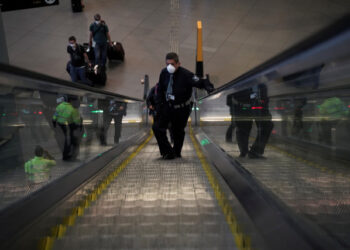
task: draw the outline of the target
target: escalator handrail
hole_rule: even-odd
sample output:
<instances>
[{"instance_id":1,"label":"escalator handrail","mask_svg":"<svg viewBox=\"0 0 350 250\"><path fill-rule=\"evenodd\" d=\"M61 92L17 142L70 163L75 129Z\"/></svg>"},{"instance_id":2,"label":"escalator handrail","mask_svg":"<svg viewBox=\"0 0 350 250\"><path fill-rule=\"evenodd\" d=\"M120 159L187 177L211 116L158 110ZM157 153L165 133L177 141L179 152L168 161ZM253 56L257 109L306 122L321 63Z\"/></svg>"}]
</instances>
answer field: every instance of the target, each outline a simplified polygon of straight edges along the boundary
<instances>
[{"instance_id":1,"label":"escalator handrail","mask_svg":"<svg viewBox=\"0 0 350 250\"><path fill-rule=\"evenodd\" d=\"M237 84L250 78L254 78L254 76L257 76L263 72L275 66L312 48L323 43L332 38L350 29L350 14L346 14L341 18L307 38L303 40L295 45L289 48L254 68L246 73L221 86L211 93L200 98L197 100L202 100L207 98L232 87L232 86Z\"/></svg>"},{"instance_id":2,"label":"escalator handrail","mask_svg":"<svg viewBox=\"0 0 350 250\"><path fill-rule=\"evenodd\" d=\"M0 63L0 73L4 73L11 74L18 76L46 82L56 84L62 86L83 90L108 96L130 100L134 101L143 102L143 100L136 98L123 95L107 91L92 87L84 85L85 84L75 83L54 77L40 73L28 70L18 67L11 65Z\"/></svg>"}]
</instances>

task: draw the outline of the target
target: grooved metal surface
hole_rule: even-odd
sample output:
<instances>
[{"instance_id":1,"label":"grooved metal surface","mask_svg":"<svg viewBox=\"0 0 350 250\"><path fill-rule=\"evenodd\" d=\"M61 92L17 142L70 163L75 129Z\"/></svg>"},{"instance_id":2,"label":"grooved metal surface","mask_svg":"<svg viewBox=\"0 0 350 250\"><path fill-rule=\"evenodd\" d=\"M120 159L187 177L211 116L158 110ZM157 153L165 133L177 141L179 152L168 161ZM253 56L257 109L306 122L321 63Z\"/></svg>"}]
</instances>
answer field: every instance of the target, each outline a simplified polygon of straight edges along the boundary
<instances>
[{"instance_id":1,"label":"grooved metal surface","mask_svg":"<svg viewBox=\"0 0 350 250\"><path fill-rule=\"evenodd\" d=\"M186 137L181 157L170 161L160 160L158 147L154 138L150 142L129 164L110 185L97 201L85 210L85 214L77 219L76 224L69 228L64 237L55 242L54 249L173 249L237 249L228 225L202 168L189 139Z\"/></svg>"}]
</instances>

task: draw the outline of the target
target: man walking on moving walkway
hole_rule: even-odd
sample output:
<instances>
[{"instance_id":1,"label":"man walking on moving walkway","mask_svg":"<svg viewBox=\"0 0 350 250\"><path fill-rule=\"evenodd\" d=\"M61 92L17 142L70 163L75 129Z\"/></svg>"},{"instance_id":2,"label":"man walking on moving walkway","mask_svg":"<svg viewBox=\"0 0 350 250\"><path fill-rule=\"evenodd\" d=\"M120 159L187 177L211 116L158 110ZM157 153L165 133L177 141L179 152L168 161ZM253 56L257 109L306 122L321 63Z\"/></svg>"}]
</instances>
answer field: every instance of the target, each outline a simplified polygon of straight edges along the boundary
<instances>
[{"instance_id":1,"label":"man walking on moving walkway","mask_svg":"<svg viewBox=\"0 0 350 250\"><path fill-rule=\"evenodd\" d=\"M179 58L176 53L171 52L166 55L166 68L163 68L160 74L156 110L159 115L159 124L154 130L155 136L156 138L164 159L173 159L176 157L180 157L185 135L185 128L191 111L192 105L191 99L193 87L199 88L203 88L210 92L214 90L213 86L209 81L209 79L200 79L191 72L180 66ZM169 122L172 124L174 139L174 146L172 147L167 138L166 133Z\"/></svg>"}]
</instances>

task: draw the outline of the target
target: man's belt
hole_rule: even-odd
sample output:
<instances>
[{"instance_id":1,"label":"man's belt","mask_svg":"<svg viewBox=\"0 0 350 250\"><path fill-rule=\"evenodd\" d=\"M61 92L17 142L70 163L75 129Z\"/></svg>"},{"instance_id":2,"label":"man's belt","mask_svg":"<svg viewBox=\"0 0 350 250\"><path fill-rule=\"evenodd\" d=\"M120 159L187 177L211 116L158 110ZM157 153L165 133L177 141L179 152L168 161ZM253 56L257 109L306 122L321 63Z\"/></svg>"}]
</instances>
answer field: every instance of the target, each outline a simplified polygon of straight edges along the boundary
<instances>
[{"instance_id":1,"label":"man's belt","mask_svg":"<svg viewBox=\"0 0 350 250\"><path fill-rule=\"evenodd\" d=\"M169 101L169 106L175 109L187 107L185 106L190 105L191 101L191 98L186 101L186 102L178 104L171 104Z\"/></svg>"}]
</instances>

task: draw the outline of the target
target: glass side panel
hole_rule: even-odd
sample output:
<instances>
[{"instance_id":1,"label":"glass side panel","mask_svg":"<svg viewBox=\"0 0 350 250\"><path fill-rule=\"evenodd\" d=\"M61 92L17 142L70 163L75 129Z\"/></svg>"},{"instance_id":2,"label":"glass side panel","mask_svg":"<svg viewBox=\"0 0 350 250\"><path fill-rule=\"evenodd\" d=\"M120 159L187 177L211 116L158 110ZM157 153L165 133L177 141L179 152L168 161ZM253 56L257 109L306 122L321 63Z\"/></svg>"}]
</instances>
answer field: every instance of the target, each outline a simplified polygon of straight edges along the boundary
<instances>
[{"instance_id":1,"label":"glass side panel","mask_svg":"<svg viewBox=\"0 0 350 250\"><path fill-rule=\"evenodd\" d=\"M98 156L120 143L139 133L145 125L143 117L144 104L140 102L96 93L85 90L81 90L38 81L4 73L0 73L0 159L1 163L0 170L0 209L27 195Z\"/></svg>"},{"instance_id":2,"label":"glass side panel","mask_svg":"<svg viewBox=\"0 0 350 250\"><path fill-rule=\"evenodd\" d=\"M319 226L332 237L337 239L342 246L350 247L350 168L350 57L344 57L336 60L318 63L307 69L266 77L251 79L245 84L238 84L213 96L204 99L199 102L200 120L201 127L214 143L218 145L233 157L257 179L262 185L296 213Z\"/></svg>"}]
</instances>

